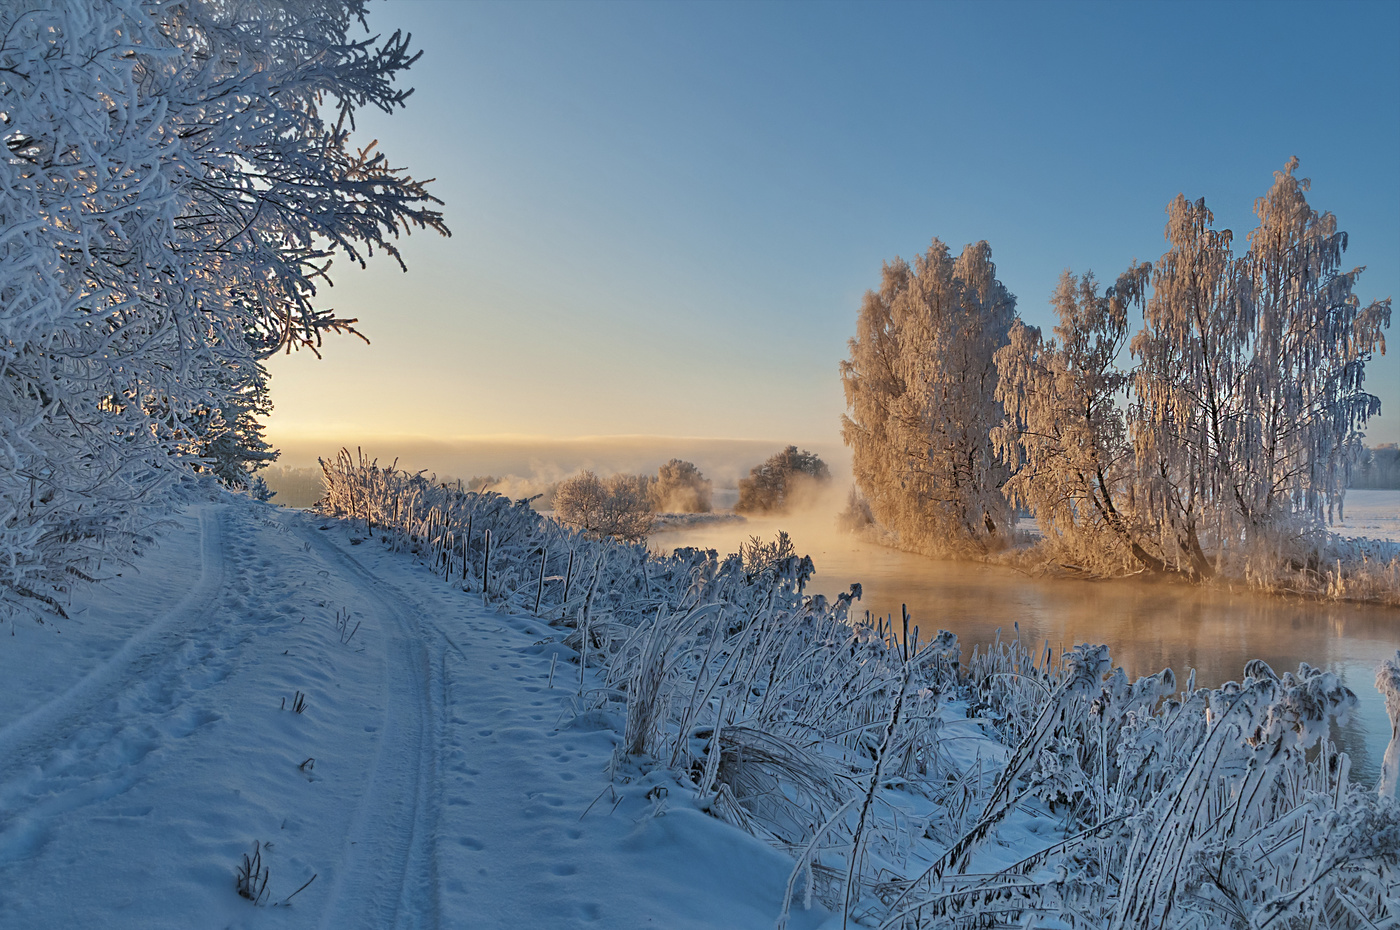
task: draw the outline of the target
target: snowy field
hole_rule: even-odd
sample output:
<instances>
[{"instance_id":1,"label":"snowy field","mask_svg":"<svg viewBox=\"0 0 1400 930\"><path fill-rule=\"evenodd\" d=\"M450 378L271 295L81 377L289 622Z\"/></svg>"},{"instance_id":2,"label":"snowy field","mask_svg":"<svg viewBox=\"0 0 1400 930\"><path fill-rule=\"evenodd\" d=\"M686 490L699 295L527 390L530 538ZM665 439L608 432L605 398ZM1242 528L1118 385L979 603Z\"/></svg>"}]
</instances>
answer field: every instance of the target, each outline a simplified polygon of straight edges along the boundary
<instances>
[{"instance_id":1,"label":"snowy field","mask_svg":"<svg viewBox=\"0 0 1400 930\"><path fill-rule=\"evenodd\" d=\"M500 615L378 544L354 545L347 530L304 514L224 497L180 515L154 551L112 583L75 594L69 620L0 628L0 677L7 697L0 707L0 927L188 928L193 927L772 928L792 862L758 840L697 811L670 776L613 781L607 771L620 723L597 714L576 718L579 668L560 660L550 687L555 631L534 619ZM256 847L267 878L262 907L237 895L235 873ZM794 913L792 927L816 927L826 916L821 910Z\"/></svg>"},{"instance_id":2,"label":"snowy field","mask_svg":"<svg viewBox=\"0 0 1400 930\"><path fill-rule=\"evenodd\" d=\"M1345 501L1345 519L1331 528L1340 535L1355 538L1365 538L1400 543L1400 490L1375 490L1356 489L1347 491Z\"/></svg>"}]
</instances>

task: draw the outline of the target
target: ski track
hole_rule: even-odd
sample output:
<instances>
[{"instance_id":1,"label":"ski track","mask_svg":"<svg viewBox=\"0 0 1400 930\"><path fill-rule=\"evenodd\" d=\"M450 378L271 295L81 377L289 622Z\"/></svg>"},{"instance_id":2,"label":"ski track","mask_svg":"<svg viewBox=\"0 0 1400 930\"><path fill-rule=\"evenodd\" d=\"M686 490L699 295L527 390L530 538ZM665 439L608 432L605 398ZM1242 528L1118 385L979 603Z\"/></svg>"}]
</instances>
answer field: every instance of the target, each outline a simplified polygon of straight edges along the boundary
<instances>
[{"instance_id":1,"label":"ski track","mask_svg":"<svg viewBox=\"0 0 1400 930\"><path fill-rule=\"evenodd\" d=\"M422 618L421 634L431 653L438 733L437 892L445 926L479 928L643 928L772 928L792 862L755 839L692 809L670 773L658 772L615 786L608 774L622 719L587 708L573 651L557 643L563 632L532 616L500 614L480 599L368 539L346 556L364 577ZM814 927L825 913L794 910L791 928ZM602 686L592 668L582 675L585 696ZM669 808L663 797L674 791L678 802Z\"/></svg>"},{"instance_id":2,"label":"ski track","mask_svg":"<svg viewBox=\"0 0 1400 930\"><path fill-rule=\"evenodd\" d=\"M177 739L218 718L208 710L187 705L192 694L223 681L230 669L225 656L210 640L219 634L208 625L215 594L223 583L225 562L220 512L201 513L201 578L194 588L165 614L130 638L116 653L60 695L0 729L0 862L34 851L43 841L46 823L58 813L121 794L137 776L141 764L163 739ZM42 790L39 803L21 807L18 798Z\"/></svg>"},{"instance_id":3,"label":"ski track","mask_svg":"<svg viewBox=\"0 0 1400 930\"><path fill-rule=\"evenodd\" d=\"M433 854L435 748L438 743L435 721L442 710L432 704L433 668L421 629L402 606L412 602L388 583L367 572L356 559L326 542L316 530L300 531L331 565L340 568L358 614L367 604L375 605L385 637L387 684L392 698L386 705L368 791L358 807L350 833L350 854L320 923L324 930L357 927L438 927L435 861Z\"/></svg>"},{"instance_id":4,"label":"ski track","mask_svg":"<svg viewBox=\"0 0 1400 930\"><path fill-rule=\"evenodd\" d=\"M168 587L193 577L194 530L184 518L107 603L97 587L78 635L33 634L30 654L0 641L0 680L27 661L69 663L38 679L43 696L0 707L0 930L70 925L107 928L279 927L511 930L515 928L771 928L792 862L753 838L698 812L669 772L611 771L620 717L588 708L601 683L591 669L582 676L558 629L535 617L505 615L374 538L361 541L349 524L227 497L198 507L198 579L178 601ZM255 907L234 892L234 869L256 840L271 876L266 907ZM335 615L348 609L362 628L348 640L334 629ZM793 930L816 926L826 914L793 911ZM305 714L286 710L298 690L307 696ZM173 603L150 620L142 605Z\"/></svg>"}]
</instances>

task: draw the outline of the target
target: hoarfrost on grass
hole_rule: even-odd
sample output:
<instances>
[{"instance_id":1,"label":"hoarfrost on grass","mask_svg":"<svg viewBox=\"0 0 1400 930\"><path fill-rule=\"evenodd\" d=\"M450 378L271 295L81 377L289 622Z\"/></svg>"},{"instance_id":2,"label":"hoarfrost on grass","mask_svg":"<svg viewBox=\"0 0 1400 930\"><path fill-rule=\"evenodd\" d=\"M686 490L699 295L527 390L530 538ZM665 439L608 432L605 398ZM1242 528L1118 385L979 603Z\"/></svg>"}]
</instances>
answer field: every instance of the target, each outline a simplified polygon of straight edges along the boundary
<instances>
[{"instance_id":1,"label":"hoarfrost on grass","mask_svg":"<svg viewBox=\"0 0 1400 930\"><path fill-rule=\"evenodd\" d=\"M1101 646L1082 645L1058 657L1011 639L964 659L951 632L924 643L852 611L859 587L832 600L804 592L813 566L782 543L755 542L734 555L683 549L663 558L638 545L586 539L496 495L465 492L344 456L327 466L327 509L378 527L386 545L418 551L438 571L507 611L528 611L538 598L538 576L550 571L542 609L583 661L600 668L607 686L581 695L582 706L625 720L617 772L671 771L706 811L793 854L792 901L820 900L849 916L890 927L1071 925L1088 927L1339 926L1394 920L1400 876L1400 809L1384 789L1351 782L1348 761L1328 739L1357 701L1332 673L1305 665L1281 674L1257 661L1219 689L1181 687L1170 670L1130 682ZM498 540L487 565L482 545L487 527Z\"/></svg>"}]
</instances>

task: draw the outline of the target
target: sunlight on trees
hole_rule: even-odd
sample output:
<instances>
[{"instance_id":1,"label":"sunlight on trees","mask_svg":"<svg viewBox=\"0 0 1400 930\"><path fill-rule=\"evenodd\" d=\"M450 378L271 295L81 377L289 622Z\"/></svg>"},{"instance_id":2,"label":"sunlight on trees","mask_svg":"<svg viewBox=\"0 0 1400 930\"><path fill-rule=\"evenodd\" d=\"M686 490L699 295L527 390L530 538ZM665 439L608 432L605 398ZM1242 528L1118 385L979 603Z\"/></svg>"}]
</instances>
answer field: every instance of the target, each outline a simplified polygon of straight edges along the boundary
<instances>
[{"instance_id":1,"label":"sunlight on trees","mask_svg":"<svg viewBox=\"0 0 1400 930\"><path fill-rule=\"evenodd\" d=\"M237 484L236 461L258 462L265 453L246 415L259 416L260 361L278 349L317 348L326 333L354 333L353 322L313 303L336 254L360 265L377 250L399 259L394 240L414 226L448 233L428 191L374 149L350 145L355 112L364 106L393 112L410 93L394 83L416 58L403 36L351 38L353 27L364 24L365 3L235 1L151 5L127 0L66 0L60 3L6 4L0 15L0 115L6 149L0 181L0 220L6 233L0 256L0 428L0 512L0 603L43 603L53 610L72 579L93 576L104 557L119 558L141 544L146 508L159 505L170 482L203 463Z\"/></svg>"},{"instance_id":2,"label":"sunlight on trees","mask_svg":"<svg viewBox=\"0 0 1400 930\"><path fill-rule=\"evenodd\" d=\"M577 528L592 538L613 537L626 541L638 541L650 533L654 523L654 515L648 493L647 480L641 476L618 474L601 480L593 472L586 470L559 483L554 495L555 516L562 522Z\"/></svg>"},{"instance_id":3,"label":"sunlight on trees","mask_svg":"<svg viewBox=\"0 0 1400 930\"><path fill-rule=\"evenodd\" d=\"M857 485L874 518L901 546L922 551L986 551L1006 523L1005 501L1034 513L1050 555L1070 567L1103 574L1148 570L1202 579L1222 572L1268 586L1290 586L1289 574L1318 574L1327 521L1340 514L1349 469L1362 461L1361 430L1381 405L1364 387L1366 361L1384 346L1392 308L1389 298L1363 306L1353 291L1362 269L1342 270L1347 239L1331 214L1312 210L1292 158L1254 209L1259 222L1244 253L1236 256L1230 230L1216 230L1205 202L1178 197L1168 206L1167 252L1153 264L1135 264L1101 293L1094 276L1065 273L1051 301L1059 320L1052 340L1010 316L1012 300L995 282L986 244L969 247L955 264L938 241L912 270L900 260L885 266L881 290L867 294L842 372L849 409L842 435L853 450ZM1142 312L1142 327L1129 339L1128 311ZM1134 367L1121 367L1127 349Z\"/></svg>"},{"instance_id":4,"label":"sunlight on trees","mask_svg":"<svg viewBox=\"0 0 1400 930\"><path fill-rule=\"evenodd\" d=\"M996 278L988 243L969 244L955 261L937 238L912 268L899 257L884 266L880 290L866 293L841 374L850 413L842 421L843 440L852 449L854 478L876 520L906 548L932 553L988 550L1002 545L1011 521L1010 510L1000 488L1007 474L992 445L989 432L1003 417L996 394L995 352L1007 343L1016 300Z\"/></svg>"},{"instance_id":5,"label":"sunlight on trees","mask_svg":"<svg viewBox=\"0 0 1400 930\"><path fill-rule=\"evenodd\" d=\"M805 492L830 481L830 469L816 454L789 446L751 470L749 476L739 480L739 496L734 510L739 513L785 513L803 497Z\"/></svg>"}]
</instances>

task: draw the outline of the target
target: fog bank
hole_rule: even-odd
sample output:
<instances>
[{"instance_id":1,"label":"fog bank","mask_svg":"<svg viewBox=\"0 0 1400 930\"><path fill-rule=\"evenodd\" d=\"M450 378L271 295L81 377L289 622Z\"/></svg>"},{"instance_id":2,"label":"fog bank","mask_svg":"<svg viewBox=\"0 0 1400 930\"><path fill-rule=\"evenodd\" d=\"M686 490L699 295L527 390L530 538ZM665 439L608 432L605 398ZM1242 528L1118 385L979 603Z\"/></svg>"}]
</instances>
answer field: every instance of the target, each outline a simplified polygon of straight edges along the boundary
<instances>
[{"instance_id":1,"label":"fog bank","mask_svg":"<svg viewBox=\"0 0 1400 930\"><path fill-rule=\"evenodd\" d=\"M849 455L840 444L804 443L785 437L770 441L695 437L672 437L643 435L558 438L527 436L465 437L441 439L418 436L304 436L272 434L268 439L283 452L278 463L289 468L314 466L319 458L333 457L343 445L387 465L397 459L400 468L464 478L491 475L513 486L546 486L585 468L602 475L620 473L652 474L671 457L691 461L719 488L731 488L754 467L787 445L796 444L819 454L830 466L838 484L849 476Z\"/></svg>"}]
</instances>

